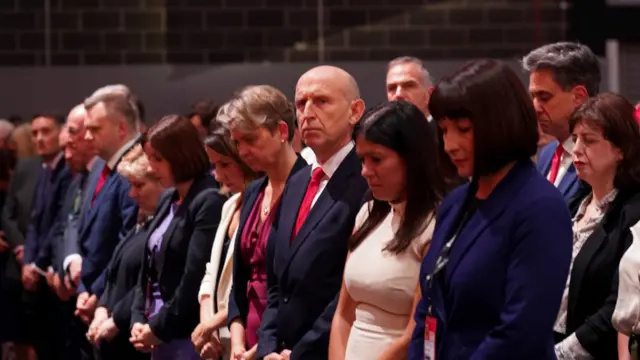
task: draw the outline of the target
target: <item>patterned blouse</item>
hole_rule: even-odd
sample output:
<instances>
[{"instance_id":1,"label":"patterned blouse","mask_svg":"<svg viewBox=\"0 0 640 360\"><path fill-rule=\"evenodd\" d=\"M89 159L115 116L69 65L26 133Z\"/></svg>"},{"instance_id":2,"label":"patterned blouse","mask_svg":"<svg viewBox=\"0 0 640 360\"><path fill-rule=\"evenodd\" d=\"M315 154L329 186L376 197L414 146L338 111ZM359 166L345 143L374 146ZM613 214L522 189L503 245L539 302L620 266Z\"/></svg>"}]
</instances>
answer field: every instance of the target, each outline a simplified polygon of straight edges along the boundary
<instances>
[{"instance_id":1,"label":"patterned blouse","mask_svg":"<svg viewBox=\"0 0 640 360\"><path fill-rule=\"evenodd\" d=\"M587 209L593 198L593 193L589 194L581 203L579 208L573 220L573 242L572 259L567 280L566 285L562 298L560 310L554 326L554 331L562 334L566 334L566 326L569 288L574 261L580 252L583 246L599 224L611 205L618 193L618 189L613 189L598 203L590 217L583 219L586 215ZM580 344L574 341L570 341L575 344L568 349L568 353L573 353L571 358L576 359L588 359L590 357L582 347L574 348ZM567 357L558 356L559 360Z\"/></svg>"}]
</instances>

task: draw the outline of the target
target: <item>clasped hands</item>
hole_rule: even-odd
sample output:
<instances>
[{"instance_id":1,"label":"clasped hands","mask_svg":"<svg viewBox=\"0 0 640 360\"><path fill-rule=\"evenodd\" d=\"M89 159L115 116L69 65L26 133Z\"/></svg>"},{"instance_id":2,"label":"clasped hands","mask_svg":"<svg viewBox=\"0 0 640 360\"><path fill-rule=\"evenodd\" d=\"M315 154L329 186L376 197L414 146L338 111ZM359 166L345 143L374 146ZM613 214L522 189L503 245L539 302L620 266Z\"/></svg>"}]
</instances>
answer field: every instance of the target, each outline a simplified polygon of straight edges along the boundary
<instances>
[{"instance_id":1,"label":"clasped hands","mask_svg":"<svg viewBox=\"0 0 640 360\"><path fill-rule=\"evenodd\" d=\"M291 350L286 349L279 353L279 354L274 352L264 357L264 360L289 360L291 355Z\"/></svg>"},{"instance_id":2,"label":"clasped hands","mask_svg":"<svg viewBox=\"0 0 640 360\"><path fill-rule=\"evenodd\" d=\"M204 360L216 360L223 356L225 350L218 337L215 324L211 321L207 322L201 322L192 333L191 340L196 350Z\"/></svg>"},{"instance_id":3,"label":"clasped hands","mask_svg":"<svg viewBox=\"0 0 640 360\"><path fill-rule=\"evenodd\" d=\"M87 292L83 292L78 295L76 303L76 309L74 315L80 318L85 324L89 325L92 320L93 319L98 300L97 296L95 294L91 295Z\"/></svg>"},{"instance_id":4,"label":"clasped hands","mask_svg":"<svg viewBox=\"0 0 640 360\"><path fill-rule=\"evenodd\" d=\"M96 346L99 346L100 341L102 340L111 341L119 332L119 330L112 318L109 314L107 309L103 307L99 307L96 311L92 322L87 333L87 339Z\"/></svg>"},{"instance_id":5,"label":"clasped hands","mask_svg":"<svg viewBox=\"0 0 640 360\"><path fill-rule=\"evenodd\" d=\"M136 350L141 352L148 353L154 350L158 346L162 343L153 333L149 325L140 323L135 323L131 330L131 334L130 341Z\"/></svg>"}]
</instances>

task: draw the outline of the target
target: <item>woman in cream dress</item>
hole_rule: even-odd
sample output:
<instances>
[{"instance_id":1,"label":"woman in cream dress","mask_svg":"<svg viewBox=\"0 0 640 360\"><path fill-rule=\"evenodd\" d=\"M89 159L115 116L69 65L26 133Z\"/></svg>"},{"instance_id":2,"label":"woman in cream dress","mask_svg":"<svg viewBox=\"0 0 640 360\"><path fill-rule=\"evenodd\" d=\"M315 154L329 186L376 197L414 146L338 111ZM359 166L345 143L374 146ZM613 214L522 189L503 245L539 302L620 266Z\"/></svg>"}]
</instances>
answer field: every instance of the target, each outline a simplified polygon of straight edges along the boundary
<instances>
[{"instance_id":1,"label":"woman in cream dress","mask_svg":"<svg viewBox=\"0 0 640 360\"><path fill-rule=\"evenodd\" d=\"M405 102L391 102L372 109L363 119L356 135L356 150L363 163L362 174L368 182L374 200L364 205L357 217L355 233L350 240L350 252L345 268L343 285L336 313L333 320L329 351L331 360L342 360L401 359L405 357L412 332L415 325L412 316L419 293L418 277L421 261L428 248L434 226L434 215L437 206L445 194L445 177L439 169L436 142L424 140L436 138L424 116L415 106Z\"/></svg>"},{"instance_id":2,"label":"woman in cream dress","mask_svg":"<svg viewBox=\"0 0 640 360\"><path fill-rule=\"evenodd\" d=\"M212 135L205 139L205 147L211 163L216 167L215 175L216 179L226 189L234 195L223 205L221 218L212 249L211 260L207 265L199 294L200 308L200 323L192 334L192 340L196 349L204 359L219 359L219 353L225 359L229 359L230 351L230 334L226 325L227 313L227 304L232 284L232 265L234 242L239 221L239 212L242 202L242 192L247 184L260 176L241 161L226 129L220 127Z\"/></svg>"}]
</instances>

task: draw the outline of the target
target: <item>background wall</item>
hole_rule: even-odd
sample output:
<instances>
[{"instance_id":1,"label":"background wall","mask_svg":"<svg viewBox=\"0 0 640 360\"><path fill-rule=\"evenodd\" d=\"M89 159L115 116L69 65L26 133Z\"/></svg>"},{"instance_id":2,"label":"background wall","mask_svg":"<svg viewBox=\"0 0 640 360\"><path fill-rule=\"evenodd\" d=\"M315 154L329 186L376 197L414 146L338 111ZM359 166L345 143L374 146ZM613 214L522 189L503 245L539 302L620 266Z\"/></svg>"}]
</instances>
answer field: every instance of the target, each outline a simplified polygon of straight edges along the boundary
<instances>
[{"instance_id":1,"label":"background wall","mask_svg":"<svg viewBox=\"0 0 640 360\"><path fill-rule=\"evenodd\" d=\"M50 23L50 64L56 66L81 65L152 64L206 64L238 62L296 62L315 61L318 57L316 46L318 37L317 0L50 0L50 16L45 16L44 0L0 0L0 65L32 66L45 64L46 27ZM556 0L324 0L324 32L326 36L326 61L386 61L396 56L410 54L426 59L463 58L485 56L501 58L520 55L538 44L564 39L563 12Z\"/></svg>"}]
</instances>

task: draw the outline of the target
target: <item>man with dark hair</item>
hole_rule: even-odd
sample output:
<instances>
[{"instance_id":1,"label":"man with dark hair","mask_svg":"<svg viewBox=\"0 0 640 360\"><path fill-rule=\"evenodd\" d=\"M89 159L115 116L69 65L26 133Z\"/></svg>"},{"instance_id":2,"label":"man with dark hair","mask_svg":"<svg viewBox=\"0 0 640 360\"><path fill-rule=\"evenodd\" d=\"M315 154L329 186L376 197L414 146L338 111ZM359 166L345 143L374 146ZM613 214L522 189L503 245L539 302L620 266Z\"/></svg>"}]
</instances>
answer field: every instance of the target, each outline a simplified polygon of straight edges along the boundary
<instances>
[{"instance_id":1,"label":"man with dark hair","mask_svg":"<svg viewBox=\"0 0 640 360\"><path fill-rule=\"evenodd\" d=\"M599 61L593 52L586 46L570 42L561 42L543 46L534 50L524 57L522 62L524 69L530 73L529 90L531 94L541 130L546 133L555 137L557 141L552 141L541 150L537 158L537 165L540 172L560 190L568 201L575 195L580 186L572 161L573 145L569 128L569 120L574 110L588 98L598 93L601 78Z\"/></svg>"},{"instance_id":2,"label":"man with dark hair","mask_svg":"<svg viewBox=\"0 0 640 360\"><path fill-rule=\"evenodd\" d=\"M194 104L191 109L187 116L193 125L197 128L200 135L201 141L207 136L209 132L213 130L211 127L217 114L219 106L212 101L202 100Z\"/></svg>"}]
</instances>

